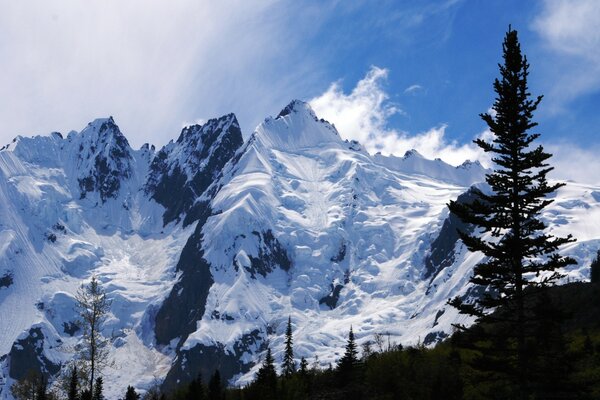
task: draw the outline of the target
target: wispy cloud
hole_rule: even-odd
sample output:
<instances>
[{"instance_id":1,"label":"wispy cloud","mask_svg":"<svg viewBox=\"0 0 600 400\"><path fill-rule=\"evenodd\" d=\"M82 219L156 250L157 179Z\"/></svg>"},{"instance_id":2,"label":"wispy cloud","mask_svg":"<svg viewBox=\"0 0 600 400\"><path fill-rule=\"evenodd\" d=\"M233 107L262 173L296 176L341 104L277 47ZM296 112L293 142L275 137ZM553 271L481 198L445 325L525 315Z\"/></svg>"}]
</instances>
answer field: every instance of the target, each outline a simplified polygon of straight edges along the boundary
<instances>
[{"instance_id":1,"label":"wispy cloud","mask_svg":"<svg viewBox=\"0 0 600 400\"><path fill-rule=\"evenodd\" d=\"M177 136L181 123L235 112L246 131L251 131L260 120L288 101L290 97L315 83L319 73L310 56L296 50L309 29L317 29L325 13L316 14L310 7L298 7L273 0L254 2L235 0L220 2L185 0L170 2L95 0L76 2L65 0L39 1L3 2L0 12L0 121L0 142L7 142L18 134L48 133L49 129L66 130L81 128L93 118L112 115L134 144L139 145L145 141L161 144Z\"/></svg>"},{"instance_id":2,"label":"wispy cloud","mask_svg":"<svg viewBox=\"0 0 600 400\"><path fill-rule=\"evenodd\" d=\"M384 85L389 70L373 66L363 79L359 81L354 89L348 94L344 93L339 83L334 83L322 94L310 100L310 104L318 115L333 123L344 138L357 140L363 144L370 153L381 152L387 155L391 154L402 155L408 150L415 149L428 158L439 158L454 165L458 165L468 159L486 162L487 158L474 144L459 144L455 141L449 141L445 134L447 127L443 124L427 131L412 135L397 129L391 128L388 123L389 118L403 111L399 107L389 101L389 96L385 90Z\"/></svg>"},{"instance_id":3,"label":"wispy cloud","mask_svg":"<svg viewBox=\"0 0 600 400\"><path fill-rule=\"evenodd\" d=\"M545 143L544 149L554 155L548 162L556 168L551 172L550 177L555 179L564 180L571 180L577 182L591 184L600 184L600 176L597 171L600 171L600 160L597 155L600 154L600 146L594 144L586 148L582 148L567 142Z\"/></svg>"},{"instance_id":4,"label":"wispy cloud","mask_svg":"<svg viewBox=\"0 0 600 400\"><path fill-rule=\"evenodd\" d=\"M322 94L312 99L310 103L317 115L333 123L344 138L358 140L370 153L381 152L385 154L403 155L407 150L415 149L429 159L439 158L453 165L458 165L467 160L477 160L486 166L492 166L490 155L485 153L473 143L459 143L447 138L445 125L440 125L423 132L413 134L391 127L389 121L391 116L402 112L397 105L391 103L384 86L388 73L387 69L372 67L365 76L350 93L344 93L339 83L335 82ZM597 173L600 169L600 161L597 156L600 152L600 148L593 146L585 149L571 143L546 141L544 145L545 149L554 155L549 162L556 168L550 176L555 179L570 180L583 183L600 184L600 178ZM493 140L493 134L487 129L476 136L488 141ZM494 110L487 110L493 114Z\"/></svg>"},{"instance_id":5,"label":"wispy cloud","mask_svg":"<svg viewBox=\"0 0 600 400\"><path fill-rule=\"evenodd\" d=\"M549 102L554 111L561 111L564 105L579 96L600 90L600 24L600 2L593 0L544 0L540 13L533 22L532 27L540 36L550 56L542 66L548 75L546 82L553 82L548 94Z\"/></svg>"},{"instance_id":6,"label":"wispy cloud","mask_svg":"<svg viewBox=\"0 0 600 400\"><path fill-rule=\"evenodd\" d=\"M423 91L424 89L421 85L417 84L413 84L406 88L404 91L405 94L414 94Z\"/></svg>"}]
</instances>

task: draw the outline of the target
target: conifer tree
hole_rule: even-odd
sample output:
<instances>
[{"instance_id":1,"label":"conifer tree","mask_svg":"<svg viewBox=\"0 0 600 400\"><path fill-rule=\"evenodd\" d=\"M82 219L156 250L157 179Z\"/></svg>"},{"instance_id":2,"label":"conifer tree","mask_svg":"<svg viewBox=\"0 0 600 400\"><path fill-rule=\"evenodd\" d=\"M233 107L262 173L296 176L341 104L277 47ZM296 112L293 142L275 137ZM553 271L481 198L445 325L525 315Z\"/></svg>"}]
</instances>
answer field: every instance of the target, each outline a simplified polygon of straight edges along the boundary
<instances>
[{"instance_id":1,"label":"conifer tree","mask_svg":"<svg viewBox=\"0 0 600 400\"><path fill-rule=\"evenodd\" d=\"M541 211L553 201L547 197L565 184L561 183L549 184L546 177L552 169L546 161L552 156L540 145L532 147L539 134L529 131L538 125L531 119L543 96L531 100L528 86L529 64L521 52L517 32L509 28L503 43L503 64L499 66L501 78L494 81L494 90L497 96L492 108L493 112L480 115L495 137L490 143L479 138L474 142L485 151L493 154L494 170L485 177L491 193L476 192L476 199L469 204L450 201L449 210L476 229L473 233L458 232L469 251L482 253L486 257L474 269L470 282L483 288L482 295L473 301L467 302L458 297L449 302L461 313L476 317L478 324L477 334L481 340L503 340L508 346L481 346L480 350L488 366L497 366L517 387L516 398L527 398L528 391L526 374L528 366L526 339L531 330L528 326L535 319L526 300L530 295L556 282L562 275L557 270L575 262L572 258L560 256L557 252L560 246L575 240L570 235L560 239L543 232L546 226L540 219ZM498 358L491 351L501 347L508 351ZM501 306L503 312L490 313ZM495 328L497 335L492 338L491 333ZM498 333L500 325L505 329ZM486 330L481 326L494 327Z\"/></svg>"},{"instance_id":2,"label":"conifer tree","mask_svg":"<svg viewBox=\"0 0 600 400\"><path fill-rule=\"evenodd\" d=\"M78 388L79 384L78 379L78 373L76 365L72 365L71 371L69 379L68 396L68 400L77 400Z\"/></svg>"},{"instance_id":3,"label":"conifer tree","mask_svg":"<svg viewBox=\"0 0 600 400\"><path fill-rule=\"evenodd\" d=\"M352 327L351 327L349 332L348 339L347 343L345 347L345 352L343 356L340 360L338 364L338 369L341 370L350 371L359 364L357 347Z\"/></svg>"},{"instance_id":4,"label":"conifer tree","mask_svg":"<svg viewBox=\"0 0 600 400\"><path fill-rule=\"evenodd\" d=\"M209 382L208 389L208 396L209 400L222 400L223 389L219 370L217 369L212 376Z\"/></svg>"},{"instance_id":5,"label":"conifer tree","mask_svg":"<svg viewBox=\"0 0 600 400\"><path fill-rule=\"evenodd\" d=\"M43 377L38 373L32 370L30 370L24 378L14 383L10 388L11 393L14 398L18 400L37 400L40 393L41 381L43 381Z\"/></svg>"},{"instance_id":6,"label":"conifer tree","mask_svg":"<svg viewBox=\"0 0 600 400\"><path fill-rule=\"evenodd\" d=\"M37 383L37 387L36 400L46 400L47 396L47 383L46 378L42 375L40 375Z\"/></svg>"},{"instance_id":7,"label":"conifer tree","mask_svg":"<svg viewBox=\"0 0 600 400\"><path fill-rule=\"evenodd\" d=\"M257 373L256 381L255 382L258 387L260 395L260 398L270 399L276 397L277 385L277 375L274 364L274 361L270 347L267 347L267 350L265 358L261 367Z\"/></svg>"},{"instance_id":8,"label":"conifer tree","mask_svg":"<svg viewBox=\"0 0 600 400\"><path fill-rule=\"evenodd\" d=\"M135 388L131 386L128 386L126 392L124 400L138 400L140 399L140 395L136 392Z\"/></svg>"},{"instance_id":9,"label":"conifer tree","mask_svg":"<svg viewBox=\"0 0 600 400\"><path fill-rule=\"evenodd\" d=\"M97 377L96 380L93 393L92 400L104 400L103 387L103 381L102 377Z\"/></svg>"},{"instance_id":10,"label":"conifer tree","mask_svg":"<svg viewBox=\"0 0 600 400\"><path fill-rule=\"evenodd\" d=\"M591 270L590 275L591 281L592 283L596 283L600 282L600 250L598 250L596 257L592 262L590 268Z\"/></svg>"},{"instance_id":11,"label":"conifer tree","mask_svg":"<svg viewBox=\"0 0 600 400\"><path fill-rule=\"evenodd\" d=\"M188 388L186 395L186 400L203 400L206 398L201 374L199 373L197 377L189 383Z\"/></svg>"},{"instance_id":12,"label":"conifer tree","mask_svg":"<svg viewBox=\"0 0 600 400\"><path fill-rule=\"evenodd\" d=\"M285 336L285 348L283 361L282 368L282 372L285 377L290 377L296 370L295 361L294 363L293 345L292 328L291 321L291 317L288 318L287 326Z\"/></svg>"},{"instance_id":13,"label":"conifer tree","mask_svg":"<svg viewBox=\"0 0 600 400\"><path fill-rule=\"evenodd\" d=\"M299 371L301 376L304 377L308 375L308 364L307 360L303 357L302 356L300 363L300 367Z\"/></svg>"}]
</instances>

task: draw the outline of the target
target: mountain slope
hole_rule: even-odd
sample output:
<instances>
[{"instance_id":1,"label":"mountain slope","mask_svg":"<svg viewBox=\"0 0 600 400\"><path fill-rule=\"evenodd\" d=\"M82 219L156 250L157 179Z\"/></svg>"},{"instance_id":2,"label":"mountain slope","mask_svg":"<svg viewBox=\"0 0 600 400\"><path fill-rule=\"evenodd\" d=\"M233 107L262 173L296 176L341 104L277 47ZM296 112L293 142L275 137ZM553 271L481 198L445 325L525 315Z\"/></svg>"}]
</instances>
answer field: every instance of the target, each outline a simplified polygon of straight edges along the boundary
<instances>
[{"instance_id":1,"label":"mountain slope","mask_svg":"<svg viewBox=\"0 0 600 400\"><path fill-rule=\"evenodd\" d=\"M375 333L389 333L391 341L433 343L451 332L451 323L463 320L445 304L449 297L478 295L468 284L469 273L480 257L466 252L454 233L459 223L447 215L446 202L458 198L468 201L471 184L483 191L485 170L476 162L454 167L439 160L427 160L413 150L401 158L367 154L356 142L343 141L332 125L318 118L306 103L294 100L274 118L267 118L245 142L233 113L183 130L177 140L157 151L149 144L133 151L112 118L94 121L79 133L17 139L0 151L0 351L3 378L9 384L31 366L51 376L68 359L81 334L74 324L74 293L94 273L114 300L103 334L111 338L111 356L120 368L106 370L108 396L116 395L131 382L143 390L159 378L168 388L219 367L224 378L234 383L247 383L268 343L277 361L281 360L286 319L291 316L294 327L295 357L315 358L324 366L336 362L351 324L359 344L372 340ZM571 231L580 241L564 249L580 262L568 271L569 279L588 279L588 264L600 242L600 188L572 183L559 190L543 217L559 236Z\"/></svg>"}]
</instances>

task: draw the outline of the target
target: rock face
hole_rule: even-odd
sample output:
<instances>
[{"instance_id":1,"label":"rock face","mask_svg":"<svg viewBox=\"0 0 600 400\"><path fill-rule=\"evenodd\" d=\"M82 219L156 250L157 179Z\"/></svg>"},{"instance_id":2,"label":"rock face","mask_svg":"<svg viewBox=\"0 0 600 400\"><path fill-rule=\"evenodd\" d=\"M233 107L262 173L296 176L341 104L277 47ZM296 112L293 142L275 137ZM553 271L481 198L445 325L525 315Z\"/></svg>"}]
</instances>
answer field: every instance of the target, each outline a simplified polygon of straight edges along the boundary
<instances>
[{"instance_id":1,"label":"rock face","mask_svg":"<svg viewBox=\"0 0 600 400\"><path fill-rule=\"evenodd\" d=\"M447 211L448 200L470 201L474 190L487 190L481 183L486 171L476 162L455 167L438 160L428 160L412 150L403 157L370 156L359 143L342 140L334 126L318 118L307 103L294 100L274 118L268 117L245 142L233 113L182 129L178 139L158 150L147 144L133 151L112 118L95 120L78 133L29 138L19 137L0 151L0 377L10 383L23 377L29 367L52 378L70 360L83 332L75 326L74 294L94 274L114 302L102 333L110 340L110 356L120 367L105 369L107 397L117 397L129 383L142 390L154 384L156 376L170 389L201 374L209 377L216 367L232 385L250 382L268 343L278 363L283 355L285 327L290 316L294 327L294 350L296 357L317 358L323 367L336 361L352 324L359 345L373 339L375 333L389 333L392 341L436 343L452 331L452 322L467 322L445 303L453 296L468 298L480 295L467 281L480 256L467 253L456 235L456 228L467 229ZM599 245L600 188L572 184L560 189L543 218L557 236L573 233L580 239L565 250L581 263L567 271L570 279L588 279L588 265Z\"/></svg>"},{"instance_id":2,"label":"rock face","mask_svg":"<svg viewBox=\"0 0 600 400\"><path fill-rule=\"evenodd\" d=\"M184 128L176 142L172 142L159 151L152 161L146 190L150 197L166 208L163 217L165 225L180 218L185 213L184 225L188 225L205 212L201 209L206 204L196 204L208 187L217 180L224 166L228 162L243 143L240 127L234 114L229 114L217 119L212 119L203 125L195 125Z\"/></svg>"},{"instance_id":3,"label":"rock face","mask_svg":"<svg viewBox=\"0 0 600 400\"><path fill-rule=\"evenodd\" d=\"M105 202L108 198L117 198L123 181L129 179L132 174L132 162L131 149L127 140L120 131L111 116L107 119L98 119L88 125L79 135L70 137L73 141L73 145L78 147L77 152L78 156L76 166L78 172L77 179L81 199L87 197L91 191L98 193L101 201Z\"/></svg>"},{"instance_id":4,"label":"rock face","mask_svg":"<svg viewBox=\"0 0 600 400\"><path fill-rule=\"evenodd\" d=\"M48 380L60 372L60 365L47 358L48 349L57 348L62 343L59 341L55 341L54 345L47 343L53 339L46 337L41 326L34 326L20 336L13 344L9 353L10 366L9 371L10 377L16 380L20 380L24 378L29 374L33 373L39 376L43 376Z\"/></svg>"},{"instance_id":5,"label":"rock face","mask_svg":"<svg viewBox=\"0 0 600 400\"><path fill-rule=\"evenodd\" d=\"M431 248L429 253L425 259L425 269L424 278L434 278L443 269L452 265L455 261L455 249L460 240L458 233L460 231L468 233L472 233L473 227L467 225L454 214L450 214L445 220L437 237L431 244ZM460 195L456 200L458 203L469 204L477 198L476 194L479 189L471 188L468 191Z\"/></svg>"}]
</instances>

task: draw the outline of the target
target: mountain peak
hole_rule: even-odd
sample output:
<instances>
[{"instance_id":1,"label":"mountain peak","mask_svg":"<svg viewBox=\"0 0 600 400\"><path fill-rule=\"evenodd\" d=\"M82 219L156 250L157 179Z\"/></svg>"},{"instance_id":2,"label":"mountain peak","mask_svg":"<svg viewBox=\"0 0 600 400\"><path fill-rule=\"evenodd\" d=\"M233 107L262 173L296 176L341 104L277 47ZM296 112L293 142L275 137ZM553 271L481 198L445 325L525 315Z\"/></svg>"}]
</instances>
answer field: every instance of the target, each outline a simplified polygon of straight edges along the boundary
<instances>
[{"instance_id":1,"label":"mountain peak","mask_svg":"<svg viewBox=\"0 0 600 400\"><path fill-rule=\"evenodd\" d=\"M420 158L424 159L425 157L415 149L411 149L407 151L406 151L403 157L405 159L407 159L413 157Z\"/></svg>"},{"instance_id":2,"label":"mountain peak","mask_svg":"<svg viewBox=\"0 0 600 400\"><path fill-rule=\"evenodd\" d=\"M213 132L218 131L227 131L230 126L232 126L239 129L239 124L234 113L230 113L217 118L213 118L202 124L196 124L187 126L183 128L181 133L177 140L177 143L182 143L188 141L192 141L195 147L199 142L205 145L211 145L207 141L208 137L212 135Z\"/></svg>"},{"instance_id":3,"label":"mountain peak","mask_svg":"<svg viewBox=\"0 0 600 400\"><path fill-rule=\"evenodd\" d=\"M298 100L293 100L280 112L276 118L269 117L257 127L253 137L261 142L269 149L294 150L319 146L325 143L343 143L335 127L328 122L317 117L308 103Z\"/></svg>"},{"instance_id":4,"label":"mountain peak","mask_svg":"<svg viewBox=\"0 0 600 400\"><path fill-rule=\"evenodd\" d=\"M77 135L70 135L70 140L74 139L78 146L78 156L76 166L78 175L77 179L80 191L80 198L86 198L89 192L98 192L102 201L117 197L121 184L121 180L129 178L132 173L132 157L129 143L116 124L112 116L107 118L99 118L91 122Z\"/></svg>"},{"instance_id":5,"label":"mountain peak","mask_svg":"<svg viewBox=\"0 0 600 400\"><path fill-rule=\"evenodd\" d=\"M314 112L308 103L297 99L294 99L285 107L279 113L275 119L279 119L289 115L293 113L304 112L308 113L317 119Z\"/></svg>"}]
</instances>

